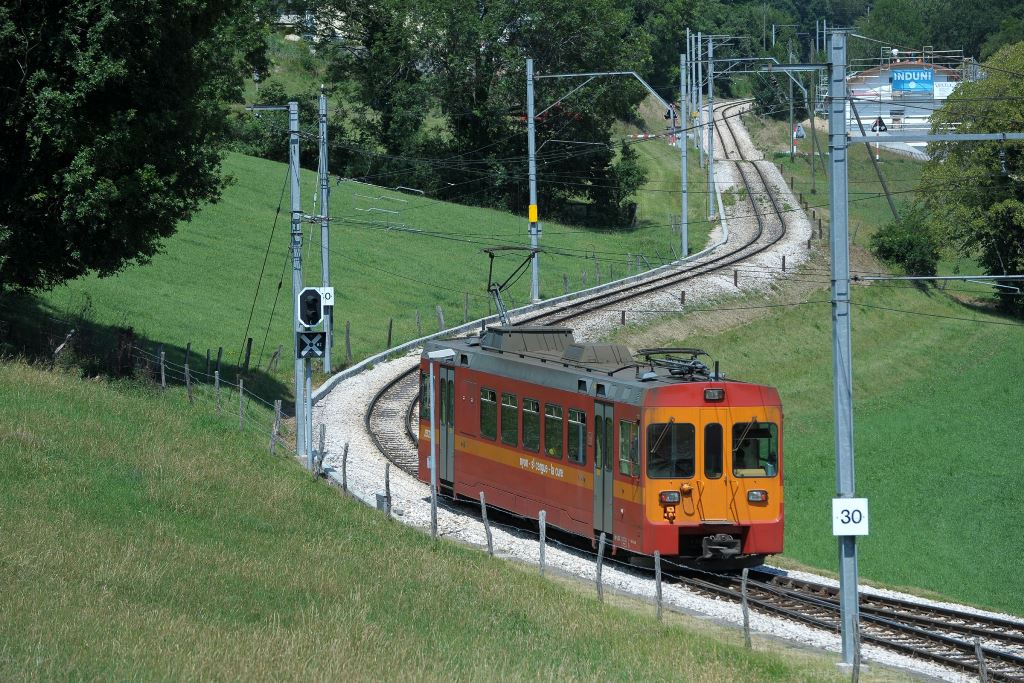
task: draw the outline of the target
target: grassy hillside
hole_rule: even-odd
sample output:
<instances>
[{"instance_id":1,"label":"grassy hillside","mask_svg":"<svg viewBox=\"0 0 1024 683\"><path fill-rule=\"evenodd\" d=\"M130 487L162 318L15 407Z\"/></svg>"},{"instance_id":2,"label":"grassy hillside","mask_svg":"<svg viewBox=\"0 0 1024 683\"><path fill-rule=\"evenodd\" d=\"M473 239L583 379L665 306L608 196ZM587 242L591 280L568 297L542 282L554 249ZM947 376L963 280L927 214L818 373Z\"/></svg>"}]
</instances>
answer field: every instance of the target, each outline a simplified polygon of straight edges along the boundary
<instances>
[{"instance_id":1,"label":"grassy hillside","mask_svg":"<svg viewBox=\"0 0 1024 683\"><path fill-rule=\"evenodd\" d=\"M264 440L238 434L236 423L187 404L179 392L162 394L136 384L82 381L66 373L45 373L16 362L0 366L0 583L0 680L107 679L241 679L245 680L494 679L652 680L666 675L693 681L834 680L832 663L795 652L744 651L738 632L713 639L699 631L712 627L672 616L669 626L658 626L649 607L638 610L599 604L589 589L542 579L533 571L448 542L435 542L313 480L289 462L266 456Z\"/></svg>"},{"instance_id":2,"label":"grassy hillside","mask_svg":"<svg viewBox=\"0 0 1024 683\"><path fill-rule=\"evenodd\" d=\"M859 543L861 576L890 584L917 587L962 600L1024 615L1024 595L1007 587L1006 578L1024 569L1024 541L1012 530L1024 525L1024 494L1015 483L1024 480L1024 461L1019 456L1019 407L1024 401L1024 367L1019 360L1024 334L1022 323L988 313L978 286L955 284L942 291L894 282L853 288L854 417L858 494L871 499L871 535ZM778 386L786 409L787 556L827 570L836 566L836 545L830 529L830 502L835 490L832 402L831 320L828 303L782 307L745 326L725 330L715 314L689 315L659 324L658 340L645 331L644 344L693 345L712 351L729 375ZM852 253L856 270L880 268L860 247L889 210L883 198L851 201L851 234L858 229ZM851 151L851 200L856 189L863 198L880 191L863 148ZM805 289L816 280L822 289L808 293L802 300L827 302L827 264L819 262L789 277ZM920 171L917 164L886 157L890 181L910 184ZM799 160L785 171L797 175L796 187L809 188L809 165ZM784 288L770 303L793 303ZM757 306L765 302L758 297L745 304Z\"/></svg>"},{"instance_id":3,"label":"grassy hillside","mask_svg":"<svg viewBox=\"0 0 1024 683\"><path fill-rule=\"evenodd\" d=\"M189 340L202 356L207 348L225 347L228 362L236 361L246 335L254 337L254 366L280 344L291 345L291 265L288 259L289 233L285 165L235 154L227 156L224 169L236 179L220 203L209 206L165 243L163 251L145 266L132 266L113 278L80 278L43 296L37 309L5 303L5 317L22 319L13 327L37 324L44 316L63 319L79 314L103 326L129 326L149 344L165 343L174 347L175 357ZM488 263L483 246L528 245L526 219L506 213L451 204L354 183L342 183L333 187L331 255L332 280L337 292L336 331L342 340L345 321L351 321L352 352L356 359L384 349L389 318L394 318L394 343L419 336L415 312L420 314L423 334L437 329L436 305L442 305L448 325L461 322L467 293L470 319L487 314L492 306L485 292ZM562 294L565 275L572 290L595 283L595 268L600 268L602 281L629 272L630 254L643 253L653 263L678 248L678 236L672 234L663 224L623 232L593 231L546 222L541 240L542 293L546 296ZM304 282L314 285L320 282L320 228L305 223ZM522 260L519 254L497 258L494 277L505 279ZM302 173L303 211L313 214L314 174ZM529 273L514 283L508 297L514 305L528 301ZM691 228L693 242L701 244L705 223ZM287 378L288 364L283 362L279 377Z\"/></svg>"}]
</instances>

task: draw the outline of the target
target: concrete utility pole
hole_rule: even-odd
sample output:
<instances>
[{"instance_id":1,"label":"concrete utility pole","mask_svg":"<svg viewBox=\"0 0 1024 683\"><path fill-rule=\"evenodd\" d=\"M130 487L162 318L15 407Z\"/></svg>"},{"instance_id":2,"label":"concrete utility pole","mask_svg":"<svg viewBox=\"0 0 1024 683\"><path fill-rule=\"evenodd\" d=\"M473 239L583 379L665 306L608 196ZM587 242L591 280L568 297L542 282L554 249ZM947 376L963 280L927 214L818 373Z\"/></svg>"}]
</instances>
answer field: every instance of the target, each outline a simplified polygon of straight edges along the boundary
<instances>
[{"instance_id":1,"label":"concrete utility pole","mask_svg":"<svg viewBox=\"0 0 1024 683\"><path fill-rule=\"evenodd\" d=\"M794 120L793 85L793 81L791 77L788 81L789 115L790 154L791 162L795 159L796 143ZM788 63L793 64L792 40L787 41Z\"/></svg>"},{"instance_id":2,"label":"concrete utility pole","mask_svg":"<svg viewBox=\"0 0 1024 683\"><path fill-rule=\"evenodd\" d=\"M300 457L306 455L312 469L311 431L311 371L305 365L309 362L300 358L299 333L304 331L299 320L298 298L302 288L302 213L299 180L299 132L298 103L293 101L285 105L255 105L246 107L250 111L288 111L289 121L289 161L291 220L290 245L293 266L292 293L293 348L294 352L296 441L296 454Z\"/></svg>"},{"instance_id":3,"label":"concrete utility pole","mask_svg":"<svg viewBox=\"0 0 1024 683\"><path fill-rule=\"evenodd\" d=\"M320 191L322 286L326 288L330 286L329 266L330 200L330 186L328 172L327 126L327 99L322 84L319 99L319 175ZM333 341L333 299L329 305L325 305L323 309L323 321L325 333L324 360L324 373L331 373L332 369L331 356Z\"/></svg>"},{"instance_id":4,"label":"concrete utility pole","mask_svg":"<svg viewBox=\"0 0 1024 683\"><path fill-rule=\"evenodd\" d=\"M289 122L289 158L291 201L291 246L293 270L292 288L295 372L296 451L299 456L308 455L306 428L306 403L304 395L304 362L299 356L299 333L303 330L300 324L297 307L299 294L302 289L302 214L299 180L300 167L299 162L299 122L297 102L288 102Z\"/></svg>"},{"instance_id":5,"label":"concrete utility pole","mask_svg":"<svg viewBox=\"0 0 1024 683\"><path fill-rule=\"evenodd\" d=\"M689 108L687 100L688 95L686 79L687 71L687 54L680 54L680 132L678 139L680 150L681 194L680 236L681 242L680 250L681 258L685 258L689 255L688 242L688 190L687 167L687 138L686 133L689 123ZM689 32L687 28L687 40L689 40Z\"/></svg>"},{"instance_id":6,"label":"concrete utility pole","mask_svg":"<svg viewBox=\"0 0 1024 683\"><path fill-rule=\"evenodd\" d=\"M696 33L689 33L689 38L688 53L689 59L690 107L691 114L690 119L687 123L688 127L692 125L695 112L699 113L699 109L697 99L700 88L699 82L697 78L697 63L699 56L696 46ZM693 131L693 138L697 147L698 134L696 127Z\"/></svg>"},{"instance_id":7,"label":"concrete utility pole","mask_svg":"<svg viewBox=\"0 0 1024 683\"><path fill-rule=\"evenodd\" d=\"M830 207L831 299L833 330L833 386L835 415L836 489L838 498L853 498L855 494L854 441L853 435L849 249L848 216L846 86L846 33L834 32L829 37L828 60L830 64L829 111L830 187ZM838 536L843 663L853 665L855 657L859 620L857 551L856 536Z\"/></svg>"},{"instance_id":8,"label":"concrete utility pole","mask_svg":"<svg viewBox=\"0 0 1024 683\"><path fill-rule=\"evenodd\" d=\"M714 80L714 65L713 36L708 36L708 161L708 219L713 221L716 217L715 190L714 130L714 98L713 94Z\"/></svg>"},{"instance_id":9,"label":"concrete utility pole","mask_svg":"<svg viewBox=\"0 0 1024 683\"><path fill-rule=\"evenodd\" d=\"M537 252L540 232L537 199L536 145L534 107L534 72L533 59L527 59L526 68L527 90L527 118L528 152L529 205L528 210L529 230L533 252L531 267L531 301L535 303L540 300L539 291L539 256Z\"/></svg>"},{"instance_id":10,"label":"concrete utility pole","mask_svg":"<svg viewBox=\"0 0 1024 683\"><path fill-rule=\"evenodd\" d=\"M704 114L703 65L703 43L702 34L698 31L697 38L697 82L696 89L698 92L698 114L699 124L697 128L699 132L698 141L699 156L701 168L706 168L704 142L705 141L703 119Z\"/></svg>"}]
</instances>

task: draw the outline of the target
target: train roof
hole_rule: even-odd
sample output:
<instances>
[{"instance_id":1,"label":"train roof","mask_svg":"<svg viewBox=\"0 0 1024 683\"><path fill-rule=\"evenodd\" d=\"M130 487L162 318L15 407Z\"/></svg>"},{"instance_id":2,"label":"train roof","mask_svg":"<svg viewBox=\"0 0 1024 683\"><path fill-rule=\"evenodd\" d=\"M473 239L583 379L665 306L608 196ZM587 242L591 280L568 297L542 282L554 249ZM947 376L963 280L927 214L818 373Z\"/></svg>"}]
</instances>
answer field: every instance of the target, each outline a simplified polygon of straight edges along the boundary
<instances>
[{"instance_id":1,"label":"train roof","mask_svg":"<svg viewBox=\"0 0 1024 683\"><path fill-rule=\"evenodd\" d=\"M708 355L698 349L680 348L642 349L633 354L625 345L584 343L577 342L571 329L557 326L490 326L478 335L456 339L430 341L425 345L424 354L444 349L455 351L454 364L479 371L569 391L581 391L628 403L641 404L646 391L677 385L713 382L738 382L716 375L700 358Z\"/></svg>"}]
</instances>

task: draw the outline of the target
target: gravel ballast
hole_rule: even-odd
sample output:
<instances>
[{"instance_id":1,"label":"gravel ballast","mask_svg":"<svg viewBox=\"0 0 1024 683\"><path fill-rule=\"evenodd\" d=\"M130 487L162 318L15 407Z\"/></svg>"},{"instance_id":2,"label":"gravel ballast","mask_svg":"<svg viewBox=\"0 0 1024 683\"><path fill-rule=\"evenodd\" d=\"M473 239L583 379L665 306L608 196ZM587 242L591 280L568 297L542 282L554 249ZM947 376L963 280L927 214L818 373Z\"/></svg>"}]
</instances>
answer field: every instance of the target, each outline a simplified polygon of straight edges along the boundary
<instances>
[{"instance_id":1,"label":"gravel ballast","mask_svg":"<svg viewBox=\"0 0 1024 683\"><path fill-rule=\"evenodd\" d=\"M348 443L346 480L349 493L368 505L376 506L376 496L383 492L386 461L373 444L364 425L365 412L373 395L385 384L419 362L418 350L401 357L380 363L362 373L339 381L313 408L313 423L326 425L326 451L323 463L327 476L340 486L343 450ZM787 234L771 248L738 266L765 274L778 271L782 255L786 253L788 269L795 269L806 257L811 225L802 211L787 212ZM392 515L405 524L430 533L429 487L396 468L391 468ZM739 604L698 595L682 586L667 583L663 588L664 604L670 609L711 618L737 627L743 623ZM840 637L796 623L754 612L750 618L751 629L756 633L788 640L835 653L840 651ZM441 506L438 511L438 535L482 548L486 543L484 529L479 517L462 508ZM954 671L865 644L862 655L867 660L947 681L964 681L973 679ZM493 528L495 555L529 564L539 562L538 539L521 531ZM656 592L653 579L638 571L605 564L603 578L606 589L652 601ZM554 570L594 583L595 559L583 551L548 544L545 561ZM705 303L738 292L729 273L698 277L686 283L687 305ZM678 290L647 295L629 305L627 315L630 322L642 321L680 310ZM612 312L591 314L571 324L580 340L599 340L620 324L621 303ZM748 202L737 201L726 213L730 242L743 239L757 228ZM799 206L774 164L760 162L782 205ZM736 164L723 158L716 165L716 179L723 190L739 185ZM771 276L742 279L740 287L744 292L767 290L773 285ZM863 586L860 590L930 605L948 605L905 594ZM742 125L734 125L741 149L752 157L755 153ZM778 568L778 572L821 583L835 584L828 578ZM722 156L725 145L719 145L715 156ZM709 244L720 240L721 234L712 236Z\"/></svg>"}]
</instances>

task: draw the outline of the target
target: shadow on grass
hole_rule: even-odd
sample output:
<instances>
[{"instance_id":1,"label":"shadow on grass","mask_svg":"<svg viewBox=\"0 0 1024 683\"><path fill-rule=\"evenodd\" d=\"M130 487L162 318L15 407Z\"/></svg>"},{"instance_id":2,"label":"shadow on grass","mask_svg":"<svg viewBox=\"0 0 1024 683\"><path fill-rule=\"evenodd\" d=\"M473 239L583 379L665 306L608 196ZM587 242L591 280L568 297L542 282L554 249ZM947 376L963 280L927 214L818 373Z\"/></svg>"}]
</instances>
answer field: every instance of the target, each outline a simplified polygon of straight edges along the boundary
<instances>
[{"instance_id":1,"label":"shadow on grass","mask_svg":"<svg viewBox=\"0 0 1024 683\"><path fill-rule=\"evenodd\" d=\"M236 385L243 378L246 391L272 405L274 400L282 399L282 413L294 416L294 403L291 388L268 370L240 367L216 358L217 351L192 349L169 340L156 340L137 335L129 324L118 326L101 324L93 321L91 299L86 295L74 311L57 311L30 294L6 293L0 296L0 356L17 356L39 365L79 367L83 376L129 377L134 376L160 382L160 352L164 352L166 381L170 385L184 385L184 368L187 356L190 377L197 383L213 384L215 371L219 369L222 382ZM290 348L276 362L283 367L290 367Z\"/></svg>"}]
</instances>

